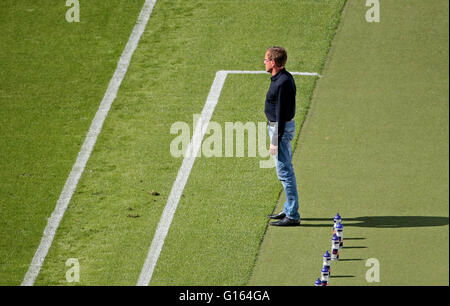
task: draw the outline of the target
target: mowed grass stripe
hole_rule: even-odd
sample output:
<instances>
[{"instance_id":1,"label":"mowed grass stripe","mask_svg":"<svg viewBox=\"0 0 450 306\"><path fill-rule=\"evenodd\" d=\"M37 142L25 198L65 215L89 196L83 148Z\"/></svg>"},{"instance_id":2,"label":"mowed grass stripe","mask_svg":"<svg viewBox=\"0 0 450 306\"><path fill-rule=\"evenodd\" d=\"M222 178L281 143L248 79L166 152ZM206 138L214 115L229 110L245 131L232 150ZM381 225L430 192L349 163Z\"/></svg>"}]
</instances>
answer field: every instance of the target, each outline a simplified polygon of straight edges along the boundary
<instances>
[{"instance_id":1,"label":"mowed grass stripe","mask_svg":"<svg viewBox=\"0 0 450 306\"><path fill-rule=\"evenodd\" d=\"M259 169L259 158L208 158L202 157L196 161L182 198L153 276L151 285L175 284L180 285L242 285L247 283L267 221L266 215L272 211L274 201L278 196L280 186L277 182L274 169ZM264 122L263 103L270 80L268 75L229 75L212 119L223 127L226 122ZM299 88L297 121L298 130L304 118L315 79L306 77L296 77ZM294 41L298 42L305 33L301 31L290 40L286 39L285 44L293 44L289 50L292 66L287 68L293 71L300 66L295 65L298 60L307 61L299 55L306 50L296 50ZM335 7L328 7L329 19L321 20L324 28L336 21L333 14L338 15ZM310 6L297 6L291 9L301 15ZM320 63L312 62L300 67L300 70L309 64L316 71L320 69ZM230 21L219 31L219 35L224 31L234 30L229 28ZM261 67L256 59L254 66L258 71ZM294 24L294 19L287 19L288 24ZM254 40L245 38L241 40L247 43ZM261 17L255 19L262 23ZM330 33L321 33L327 37ZM264 44L261 49L265 50Z\"/></svg>"},{"instance_id":2,"label":"mowed grass stripe","mask_svg":"<svg viewBox=\"0 0 450 306\"><path fill-rule=\"evenodd\" d=\"M244 140L244 157L226 157L216 158L198 157L180 201L179 206L152 279L151 285L175 284L180 285L245 285L250 274L267 221L267 215L272 211L280 190L273 168L260 168L260 161L268 158L249 157L248 133ZM264 113L255 111L255 106L261 105L267 88L269 75L228 75L222 94L213 116L213 121L220 124L223 128L221 132L223 136L222 148L225 148L225 124L232 118L231 122L254 123L256 127L259 122L265 122ZM309 100L307 96L299 98L296 118L300 124L304 118ZM314 78L296 76L297 82L305 92L311 93L315 82ZM251 90L254 94L245 96ZM236 155L236 142L234 151Z\"/></svg>"},{"instance_id":3,"label":"mowed grass stripe","mask_svg":"<svg viewBox=\"0 0 450 306\"><path fill-rule=\"evenodd\" d=\"M322 78L318 82L310 112L294 155L294 162L300 193L300 207L303 219L302 226L297 229L283 229L271 228L267 231L250 284L255 285L312 285L320 275L323 253L331 247L332 217L339 211L344 219L344 248L340 255L341 261L332 264L329 286L348 285L448 285L448 261L442 261L449 253L448 145L448 1L381 1L380 23L367 23L365 19L366 7L359 1L348 1ZM380 283L366 282L366 260L374 257L380 262ZM283 198L276 207L281 210Z\"/></svg>"},{"instance_id":4,"label":"mowed grass stripe","mask_svg":"<svg viewBox=\"0 0 450 306\"><path fill-rule=\"evenodd\" d=\"M192 137L188 145L184 148L183 161L173 185L153 239L148 254L137 283L138 286L148 286L165 240L175 213L185 185L187 181L196 158L202 150L202 142L210 122L211 117L217 104L225 81L228 73L222 71L218 71L215 77L206 101L201 113L193 126ZM189 140L190 132L184 137Z\"/></svg>"},{"instance_id":5,"label":"mowed grass stripe","mask_svg":"<svg viewBox=\"0 0 450 306\"><path fill-rule=\"evenodd\" d=\"M268 74L264 71L222 71L217 72L203 109L201 115L197 114L193 116L193 134L189 144L184 149L183 162L173 185L166 205L160 220L147 257L139 278L137 286L146 286L150 283L154 269L156 265L165 240L181 197L184 196L183 191L196 158L203 155L207 157L231 157L235 154L238 158L246 155L255 158L257 153L260 158L269 157L268 150L264 151L267 146L267 125L265 121L249 121L243 124L241 121L233 122L226 122L217 129L217 121L210 122L211 117L218 102L225 82L228 74ZM270 168L274 167L274 159L259 161L260 168ZM291 74L296 75L319 76L317 73L291 72ZM188 141L191 133L189 128L187 135L181 135ZM247 134L247 150L244 149L245 134ZM225 140L225 155L222 151L224 147L224 138ZM206 133L208 137L202 145ZM261 154L261 147L265 148ZM211 156L211 150L215 153ZM225 127L225 132L221 128Z\"/></svg>"},{"instance_id":6,"label":"mowed grass stripe","mask_svg":"<svg viewBox=\"0 0 450 306\"><path fill-rule=\"evenodd\" d=\"M144 4L137 21L124 50L121 55L116 68L103 98L97 111L72 169L62 191L55 208L49 220L40 243L22 283L22 285L29 286L33 285L53 240L56 231L80 179L102 127L103 123L116 96L122 81L126 73L134 51L138 44L140 37L144 31L155 2L154 0L147 0Z\"/></svg>"},{"instance_id":7,"label":"mowed grass stripe","mask_svg":"<svg viewBox=\"0 0 450 306\"><path fill-rule=\"evenodd\" d=\"M136 284L160 217L181 162L170 154L170 143L176 135L170 135L170 126L177 121L192 122L192 115L200 113L217 70L261 70L263 54L268 46L276 44L284 45L290 53L290 71L320 71L343 1L313 1L298 2L288 1L188 1L158 1L129 69L118 96L111 109L77 190L62 222L36 284L66 284L64 263L69 258L78 258L81 266L81 284ZM266 225L262 217L242 235L247 223L233 224L244 208L253 208L256 202L265 202L259 209L265 213L271 210L281 188L272 171L264 172L273 177L269 180L253 176L258 159L231 159L203 159L214 165L201 172L205 165L195 165L188 184L191 191L183 199L190 199L189 203L181 202L168 235L169 247L165 244L151 284L245 284ZM197 180L200 176L207 179L215 176L223 182L231 181L227 173L232 173L239 162L242 169L249 169L246 179L254 190L251 194L261 193L261 200L246 201L244 206L228 207L222 228L207 229L212 221L205 216L222 213L220 206L212 205L227 200L228 194L210 191L211 186ZM269 80L263 75L249 77L248 93L242 92L233 103L225 101L234 110L221 119L212 119L220 122L235 120L248 121L255 120L264 121L263 104ZM299 112L305 111L316 78L296 77L302 90L299 94ZM229 190L234 200L245 194L251 189L238 184ZM244 257L240 272L231 266L234 252L239 258ZM226 233L233 233L226 253L221 248ZM219 272L211 266L213 258L222 258ZM277 21L268 29L268 15L278 16ZM260 193L263 183L271 181L271 189ZM240 253L238 248L248 243L250 252ZM184 268L172 275L173 269L184 262ZM241 83L231 81L230 92ZM214 229L220 230L216 236L207 236ZM151 196L152 189L159 192L161 196ZM241 103L246 110L241 114L239 110ZM208 244L197 244L209 237ZM192 232L199 226L201 231L197 233ZM202 210L210 211L205 215L201 214ZM189 270L190 276L181 273ZM212 203L209 207L201 203Z\"/></svg>"},{"instance_id":8,"label":"mowed grass stripe","mask_svg":"<svg viewBox=\"0 0 450 306\"><path fill-rule=\"evenodd\" d=\"M142 5L142 0L129 1L81 2L81 23L68 23L65 18L67 9L65 2L7 1L0 3L2 35L0 39L0 178L0 230L2 234L0 241L0 285L18 285L23 279L38 245L48 218L52 212L82 144L89 126L107 87Z\"/></svg>"}]
</instances>

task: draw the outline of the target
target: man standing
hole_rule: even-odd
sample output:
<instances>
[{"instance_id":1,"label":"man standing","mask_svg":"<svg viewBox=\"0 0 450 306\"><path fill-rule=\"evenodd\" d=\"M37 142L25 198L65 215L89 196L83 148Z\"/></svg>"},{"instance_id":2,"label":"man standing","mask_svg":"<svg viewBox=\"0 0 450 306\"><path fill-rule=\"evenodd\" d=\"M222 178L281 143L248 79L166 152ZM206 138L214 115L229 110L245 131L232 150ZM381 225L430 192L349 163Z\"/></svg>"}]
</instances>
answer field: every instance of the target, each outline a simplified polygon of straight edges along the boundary
<instances>
[{"instance_id":1,"label":"man standing","mask_svg":"<svg viewBox=\"0 0 450 306\"><path fill-rule=\"evenodd\" d=\"M287 54L285 49L281 47L270 47L265 54L264 62L266 71L271 73L271 83L266 97L265 106L265 113L267 117L270 141L270 154L275 157L277 175L283 186L286 196L286 200L283 211L277 214L269 215L269 218L280 220L269 224L276 226L295 226L300 224L300 218L296 180L292 164L292 147L291 143L295 134L295 104L296 86L293 78L291 74L285 70L285 64L287 60Z\"/></svg>"}]
</instances>

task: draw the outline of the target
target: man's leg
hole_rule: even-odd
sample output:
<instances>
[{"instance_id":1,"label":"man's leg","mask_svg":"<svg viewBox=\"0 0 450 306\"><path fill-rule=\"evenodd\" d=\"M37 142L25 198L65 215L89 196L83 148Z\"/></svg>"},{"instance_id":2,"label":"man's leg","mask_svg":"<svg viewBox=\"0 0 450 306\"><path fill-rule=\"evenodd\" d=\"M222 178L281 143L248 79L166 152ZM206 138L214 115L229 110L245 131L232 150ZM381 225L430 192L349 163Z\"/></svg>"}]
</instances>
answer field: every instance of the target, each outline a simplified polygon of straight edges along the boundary
<instances>
[{"instance_id":1,"label":"man's leg","mask_svg":"<svg viewBox=\"0 0 450 306\"><path fill-rule=\"evenodd\" d=\"M274 214L269 215L268 217L271 219L282 219L286 217L286 215L283 210L281 212ZM272 125L268 124L268 131L270 142L271 143L272 143L272 139L274 134L276 130L275 126L270 126ZM274 156L274 160L275 166L276 168L278 163L277 157L278 156ZM278 170L276 170L277 172L277 176L278 174Z\"/></svg>"},{"instance_id":2,"label":"man's leg","mask_svg":"<svg viewBox=\"0 0 450 306\"><path fill-rule=\"evenodd\" d=\"M293 140L295 133L295 124L293 121L286 123L285 131L278 149L277 164L277 174L280 181L282 182L286 196L286 201L284 205L284 212L289 219L300 220L300 215L298 211L299 207L297 185L292 163L292 148L291 141Z\"/></svg>"},{"instance_id":3,"label":"man's leg","mask_svg":"<svg viewBox=\"0 0 450 306\"><path fill-rule=\"evenodd\" d=\"M283 212L278 214L268 216L272 219L281 219L279 222L271 223L271 225L296 225L299 223L287 224L285 221L293 220L300 221L300 216L298 212L298 195L295 176L292 164L292 149L291 142L295 134L295 122L287 122L283 138L278 149L278 154L275 158L276 169L278 178L282 182L286 197L286 203L285 201ZM274 127L269 126L269 136L271 140L274 132ZM287 216L289 220L283 220Z\"/></svg>"}]
</instances>

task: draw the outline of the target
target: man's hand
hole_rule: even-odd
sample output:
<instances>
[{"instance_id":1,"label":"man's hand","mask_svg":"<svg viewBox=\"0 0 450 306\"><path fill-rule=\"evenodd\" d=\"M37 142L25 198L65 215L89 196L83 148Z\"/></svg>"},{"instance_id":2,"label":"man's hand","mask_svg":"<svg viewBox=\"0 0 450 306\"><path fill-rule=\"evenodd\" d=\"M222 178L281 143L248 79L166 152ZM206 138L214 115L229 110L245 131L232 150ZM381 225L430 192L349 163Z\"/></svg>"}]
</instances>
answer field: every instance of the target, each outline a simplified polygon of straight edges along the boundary
<instances>
[{"instance_id":1,"label":"man's hand","mask_svg":"<svg viewBox=\"0 0 450 306\"><path fill-rule=\"evenodd\" d=\"M276 146L272 144L270 144L270 146L269 153L274 156L276 156L278 152L278 146Z\"/></svg>"}]
</instances>

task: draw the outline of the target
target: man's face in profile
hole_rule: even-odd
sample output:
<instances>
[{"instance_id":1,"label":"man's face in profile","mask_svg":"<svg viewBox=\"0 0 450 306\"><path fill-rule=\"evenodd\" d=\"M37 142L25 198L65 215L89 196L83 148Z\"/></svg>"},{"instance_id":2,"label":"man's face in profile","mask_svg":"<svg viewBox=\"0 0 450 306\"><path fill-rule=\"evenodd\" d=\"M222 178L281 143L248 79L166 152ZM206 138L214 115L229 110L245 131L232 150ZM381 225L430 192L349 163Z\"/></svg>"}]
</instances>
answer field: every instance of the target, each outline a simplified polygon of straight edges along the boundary
<instances>
[{"instance_id":1,"label":"man's face in profile","mask_svg":"<svg viewBox=\"0 0 450 306\"><path fill-rule=\"evenodd\" d=\"M268 50L265 54L264 60L265 68L266 72L267 72L271 73L273 69L274 65L274 60L270 60L269 57L269 53Z\"/></svg>"}]
</instances>

